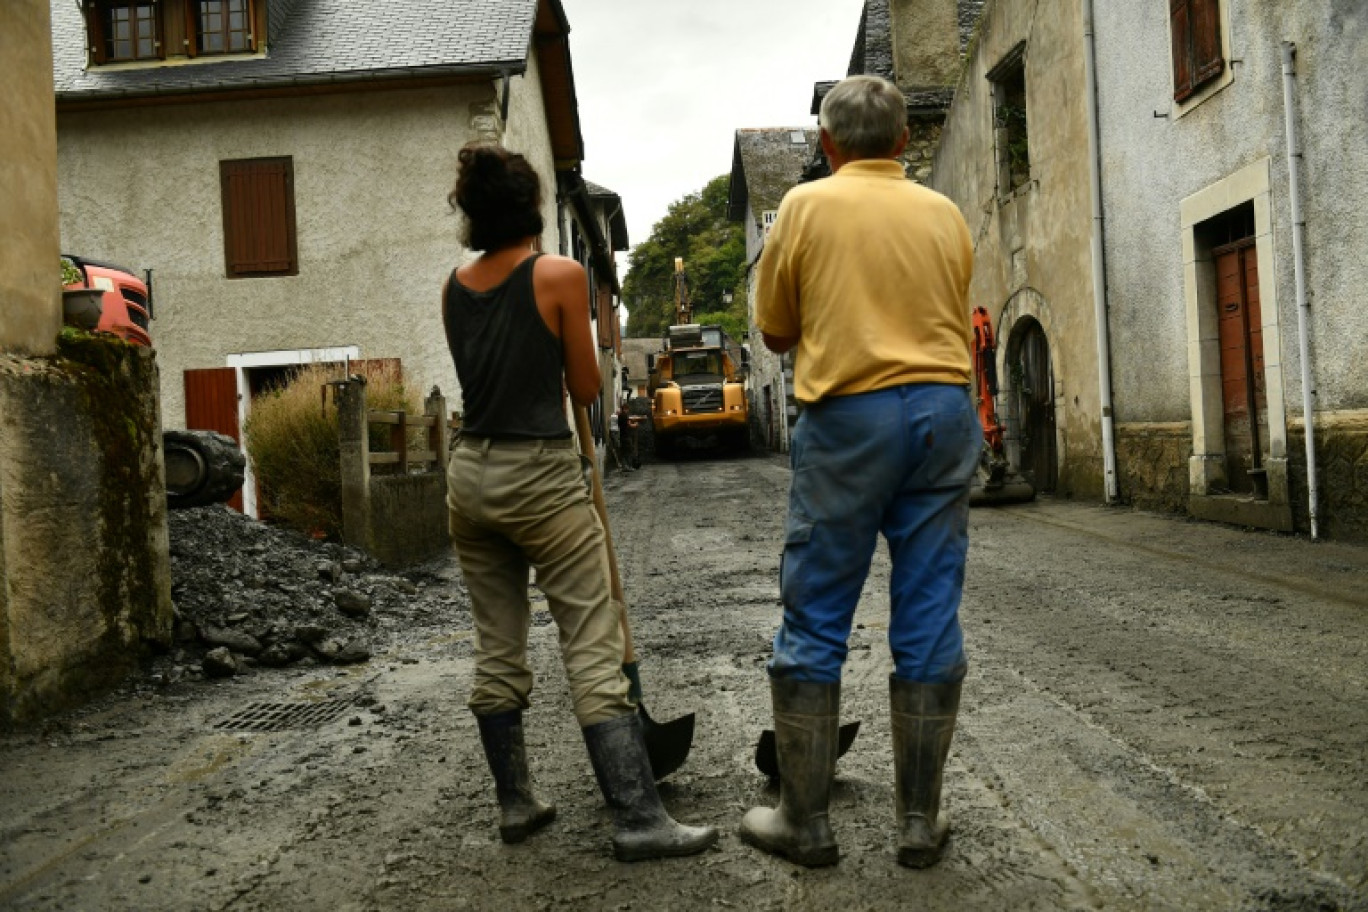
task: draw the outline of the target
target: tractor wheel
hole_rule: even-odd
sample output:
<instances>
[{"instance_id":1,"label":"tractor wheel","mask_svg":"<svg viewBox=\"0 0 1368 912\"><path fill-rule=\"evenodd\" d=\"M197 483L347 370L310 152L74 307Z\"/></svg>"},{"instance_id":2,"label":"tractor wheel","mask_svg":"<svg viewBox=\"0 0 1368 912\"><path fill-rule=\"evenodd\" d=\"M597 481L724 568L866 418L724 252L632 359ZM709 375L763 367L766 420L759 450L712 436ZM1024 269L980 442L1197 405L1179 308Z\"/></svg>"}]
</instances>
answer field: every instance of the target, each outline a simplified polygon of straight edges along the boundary
<instances>
[{"instance_id":1,"label":"tractor wheel","mask_svg":"<svg viewBox=\"0 0 1368 912\"><path fill-rule=\"evenodd\" d=\"M242 487L246 459L232 438L213 431L170 430L163 433L168 508L184 509L225 502Z\"/></svg>"}]
</instances>

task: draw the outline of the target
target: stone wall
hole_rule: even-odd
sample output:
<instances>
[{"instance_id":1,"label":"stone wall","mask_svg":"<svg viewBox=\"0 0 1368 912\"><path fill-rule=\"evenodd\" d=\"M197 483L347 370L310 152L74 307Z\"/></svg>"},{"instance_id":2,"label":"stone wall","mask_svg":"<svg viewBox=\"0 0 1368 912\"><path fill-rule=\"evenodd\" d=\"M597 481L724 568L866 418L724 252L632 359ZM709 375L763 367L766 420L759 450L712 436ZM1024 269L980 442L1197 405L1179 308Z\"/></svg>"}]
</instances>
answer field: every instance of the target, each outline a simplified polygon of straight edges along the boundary
<instances>
[{"instance_id":1,"label":"stone wall","mask_svg":"<svg viewBox=\"0 0 1368 912\"><path fill-rule=\"evenodd\" d=\"M57 357L20 359L0 354L0 560L4 640L0 641L0 726L22 723L69 707L121 681L146 649L169 645L172 626L164 473L161 455L155 355L150 351L112 340L72 333L64 336Z\"/></svg>"},{"instance_id":2,"label":"stone wall","mask_svg":"<svg viewBox=\"0 0 1368 912\"><path fill-rule=\"evenodd\" d=\"M366 550L388 567L401 567L427 560L445 552L449 546L448 515L446 509L446 470L449 441L444 398L435 391L425 402L424 414L438 419L437 461L423 471L410 474L379 475L372 471L370 463L369 429L364 381L349 381L336 386L341 466L343 537L347 544Z\"/></svg>"},{"instance_id":3,"label":"stone wall","mask_svg":"<svg viewBox=\"0 0 1368 912\"><path fill-rule=\"evenodd\" d=\"M1188 461L1192 451L1192 430L1189 422L1165 423L1123 423L1116 426L1116 438L1118 489L1122 501L1138 508L1157 512L1184 513L1188 510L1189 489Z\"/></svg>"},{"instance_id":4,"label":"stone wall","mask_svg":"<svg viewBox=\"0 0 1368 912\"><path fill-rule=\"evenodd\" d=\"M1327 538L1368 543L1368 409L1316 415L1318 511L1318 533ZM1298 420L1289 430L1290 496L1295 526L1299 531L1310 532L1305 448L1305 428Z\"/></svg>"}]
</instances>

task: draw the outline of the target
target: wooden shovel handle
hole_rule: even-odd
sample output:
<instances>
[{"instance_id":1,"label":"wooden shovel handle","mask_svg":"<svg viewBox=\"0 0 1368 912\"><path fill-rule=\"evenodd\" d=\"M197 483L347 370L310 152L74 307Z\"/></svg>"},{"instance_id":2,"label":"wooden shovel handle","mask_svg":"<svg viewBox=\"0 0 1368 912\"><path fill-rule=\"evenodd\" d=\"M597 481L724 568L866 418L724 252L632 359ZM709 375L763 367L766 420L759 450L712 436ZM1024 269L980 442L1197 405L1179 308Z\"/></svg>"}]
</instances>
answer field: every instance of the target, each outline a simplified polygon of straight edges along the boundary
<instances>
[{"instance_id":1,"label":"wooden shovel handle","mask_svg":"<svg viewBox=\"0 0 1368 912\"><path fill-rule=\"evenodd\" d=\"M624 663L636 662L633 640L627 614L619 570L600 477L596 461L592 432L586 407L575 405L574 410L576 429L581 454L590 460L592 468L592 499L604 530L610 577L610 596L624 606L621 616L621 626L624 638Z\"/></svg>"}]
</instances>

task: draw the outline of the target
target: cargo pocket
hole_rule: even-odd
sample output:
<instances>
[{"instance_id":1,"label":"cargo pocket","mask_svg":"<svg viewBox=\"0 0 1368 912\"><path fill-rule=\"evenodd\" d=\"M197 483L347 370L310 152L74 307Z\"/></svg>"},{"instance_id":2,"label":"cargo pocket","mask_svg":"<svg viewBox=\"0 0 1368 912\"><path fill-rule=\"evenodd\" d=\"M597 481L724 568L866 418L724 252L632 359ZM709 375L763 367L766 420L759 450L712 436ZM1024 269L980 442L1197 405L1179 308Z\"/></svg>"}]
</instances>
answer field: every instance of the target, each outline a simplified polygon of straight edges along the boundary
<instances>
[{"instance_id":1,"label":"cargo pocket","mask_svg":"<svg viewBox=\"0 0 1368 912\"><path fill-rule=\"evenodd\" d=\"M787 611L790 606L802 605L803 600L804 566L809 549L813 528L812 521L803 516L790 513L786 521L784 548L781 554L779 573L781 601Z\"/></svg>"}]
</instances>

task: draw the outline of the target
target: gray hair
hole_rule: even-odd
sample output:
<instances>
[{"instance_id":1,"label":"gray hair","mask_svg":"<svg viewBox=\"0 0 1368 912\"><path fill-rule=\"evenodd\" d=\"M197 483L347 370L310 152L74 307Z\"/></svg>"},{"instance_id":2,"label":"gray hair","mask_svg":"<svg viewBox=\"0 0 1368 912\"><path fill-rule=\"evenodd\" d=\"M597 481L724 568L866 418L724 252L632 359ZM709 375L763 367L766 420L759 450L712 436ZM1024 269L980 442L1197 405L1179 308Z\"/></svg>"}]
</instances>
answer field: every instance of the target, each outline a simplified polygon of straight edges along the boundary
<instances>
[{"instance_id":1,"label":"gray hair","mask_svg":"<svg viewBox=\"0 0 1368 912\"><path fill-rule=\"evenodd\" d=\"M819 122L840 152L859 158L885 157L893 150L901 138L907 122L906 102L901 91L891 81L875 76L859 75L843 79L827 93L820 106Z\"/></svg>"}]
</instances>

